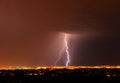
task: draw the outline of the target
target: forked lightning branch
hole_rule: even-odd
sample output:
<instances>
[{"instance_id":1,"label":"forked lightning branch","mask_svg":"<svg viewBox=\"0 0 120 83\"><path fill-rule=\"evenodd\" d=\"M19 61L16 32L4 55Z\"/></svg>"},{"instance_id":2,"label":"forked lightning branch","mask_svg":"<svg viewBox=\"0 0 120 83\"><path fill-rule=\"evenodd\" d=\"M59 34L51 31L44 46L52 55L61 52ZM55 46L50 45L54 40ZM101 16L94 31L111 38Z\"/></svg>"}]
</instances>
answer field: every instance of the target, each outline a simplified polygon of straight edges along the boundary
<instances>
[{"instance_id":1,"label":"forked lightning branch","mask_svg":"<svg viewBox=\"0 0 120 83\"><path fill-rule=\"evenodd\" d=\"M63 42L64 40L64 45L60 53L59 57L56 62L55 65L57 64L61 57L63 57L64 54L66 57L65 61L66 60L65 62L65 66L69 66L70 60L70 56L68 43L69 38L68 34L64 34L64 38Z\"/></svg>"},{"instance_id":2,"label":"forked lightning branch","mask_svg":"<svg viewBox=\"0 0 120 83\"><path fill-rule=\"evenodd\" d=\"M66 65L67 66L68 66L70 61L70 57L68 44L68 35L66 33L64 38L65 48L67 58Z\"/></svg>"}]
</instances>

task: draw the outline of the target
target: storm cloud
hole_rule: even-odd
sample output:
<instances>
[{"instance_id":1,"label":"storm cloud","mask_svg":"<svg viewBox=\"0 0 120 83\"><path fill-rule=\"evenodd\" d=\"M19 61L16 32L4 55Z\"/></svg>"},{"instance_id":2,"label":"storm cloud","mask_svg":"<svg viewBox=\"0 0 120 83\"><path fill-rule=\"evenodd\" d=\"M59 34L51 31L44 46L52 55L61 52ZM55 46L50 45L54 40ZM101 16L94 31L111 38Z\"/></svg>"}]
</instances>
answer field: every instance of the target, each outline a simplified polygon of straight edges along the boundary
<instances>
[{"instance_id":1,"label":"storm cloud","mask_svg":"<svg viewBox=\"0 0 120 83\"><path fill-rule=\"evenodd\" d=\"M51 0L53 1L47 0L43 1L39 0L8 0L0 0L0 48L0 55L1 59L0 66L28 65L32 66L37 65L54 65L54 61L56 60L58 55L57 55L60 49L59 47L61 44L59 46L60 40L62 43L62 39L59 35L59 32L63 32L73 34L85 34L89 36L89 37L85 37L89 39L94 35L94 36L101 35L101 37L106 37L105 40L112 40L108 37L113 37L111 38L117 37L117 41L119 40L120 24L120 1L118 0L87 0ZM74 60L73 64L76 65L80 65L79 61L75 62ZM80 53L76 53L76 57L79 57ZM95 37L92 41L99 39ZM57 51L52 51L57 48ZM117 44L119 47L119 42ZM80 44L78 43L78 48ZM100 49L104 48L104 44L102 48ZM80 41L79 39L78 37L78 41ZM119 48L114 48L117 49ZM79 51L74 51L77 52ZM89 64L89 59L88 62Z\"/></svg>"}]
</instances>

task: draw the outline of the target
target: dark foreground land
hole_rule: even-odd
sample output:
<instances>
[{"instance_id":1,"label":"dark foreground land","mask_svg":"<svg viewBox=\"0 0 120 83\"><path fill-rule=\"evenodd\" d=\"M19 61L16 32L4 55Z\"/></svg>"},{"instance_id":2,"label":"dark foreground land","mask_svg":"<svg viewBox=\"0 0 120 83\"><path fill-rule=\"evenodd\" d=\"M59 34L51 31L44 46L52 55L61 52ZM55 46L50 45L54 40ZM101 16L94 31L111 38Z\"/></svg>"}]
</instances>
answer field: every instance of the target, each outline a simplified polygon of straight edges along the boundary
<instances>
[{"instance_id":1,"label":"dark foreground land","mask_svg":"<svg viewBox=\"0 0 120 83\"><path fill-rule=\"evenodd\" d=\"M53 81L57 81L57 83L59 83L59 81L67 82L68 83L67 81L72 81L69 83L73 82L88 83L106 83L110 82L115 83L120 83L120 69L109 69L103 68L99 69L93 68L87 68L71 69L67 69L63 68L65 69L34 69L18 70L20 69L16 70L0 70L0 83L34 83L32 82L36 83L39 83L45 81L49 81L49 82Z\"/></svg>"}]
</instances>

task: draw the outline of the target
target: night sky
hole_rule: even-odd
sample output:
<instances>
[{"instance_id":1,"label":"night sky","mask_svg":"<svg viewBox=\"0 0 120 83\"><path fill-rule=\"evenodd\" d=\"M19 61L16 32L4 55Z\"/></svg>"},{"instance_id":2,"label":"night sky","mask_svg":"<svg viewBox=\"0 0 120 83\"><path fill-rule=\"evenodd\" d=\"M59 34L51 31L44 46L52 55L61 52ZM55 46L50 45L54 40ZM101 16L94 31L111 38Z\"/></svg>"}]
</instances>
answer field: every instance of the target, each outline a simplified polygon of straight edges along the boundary
<instances>
[{"instance_id":1,"label":"night sky","mask_svg":"<svg viewBox=\"0 0 120 83\"><path fill-rule=\"evenodd\" d=\"M72 35L76 35L78 36L69 38L69 44L70 58L71 60L70 65L116 65L120 64L120 8L120 1L118 0L0 0L0 67L13 66L38 66L54 65L55 62L58 58L64 42L63 43L64 34L62 33L66 33ZM59 65L65 65L63 64L64 62L66 57L65 56L60 60Z\"/></svg>"}]
</instances>

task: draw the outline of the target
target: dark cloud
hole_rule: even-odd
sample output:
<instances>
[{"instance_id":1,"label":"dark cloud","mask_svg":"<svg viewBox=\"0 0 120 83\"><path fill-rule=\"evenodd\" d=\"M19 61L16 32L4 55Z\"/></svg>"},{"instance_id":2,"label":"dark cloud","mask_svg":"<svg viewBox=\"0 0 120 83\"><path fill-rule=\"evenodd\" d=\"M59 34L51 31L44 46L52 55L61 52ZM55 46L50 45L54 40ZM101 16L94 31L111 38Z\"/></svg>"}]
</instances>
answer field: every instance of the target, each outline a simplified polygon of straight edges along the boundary
<instances>
[{"instance_id":1,"label":"dark cloud","mask_svg":"<svg viewBox=\"0 0 120 83\"><path fill-rule=\"evenodd\" d=\"M120 38L118 37L102 36L90 37L91 36L87 37L81 38L78 39L76 44L75 45L77 46L75 46L73 54L71 60L72 58L72 65L119 65L120 61L119 62L120 56L119 57L120 53L120 49L119 51L120 47Z\"/></svg>"},{"instance_id":2,"label":"dark cloud","mask_svg":"<svg viewBox=\"0 0 120 83\"><path fill-rule=\"evenodd\" d=\"M107 34L105 33L114 34L119 33L119 26L120 28L119 21L120 17L119 13L120 15L120 11L119 7L120 9L119 1L112 1L114 0L107 1L109 0L103 1L100 0L96 1L94 0L90 1L87 0L83 1L76 1L76 3L80 3L75 5L78 5L74 8L74 12L72 9L71 11L73 12L69 13L71 14L67 13L69 17L65 17L62 21L64 22L62 22L64 26L58 29L61 30L70 32L74 32L74 31L79 33L80 32L97 32L97 33L99 32L103 34L103 33ZM65 18L65 23L64 21Z\"/></svg>"}]
</instances>

